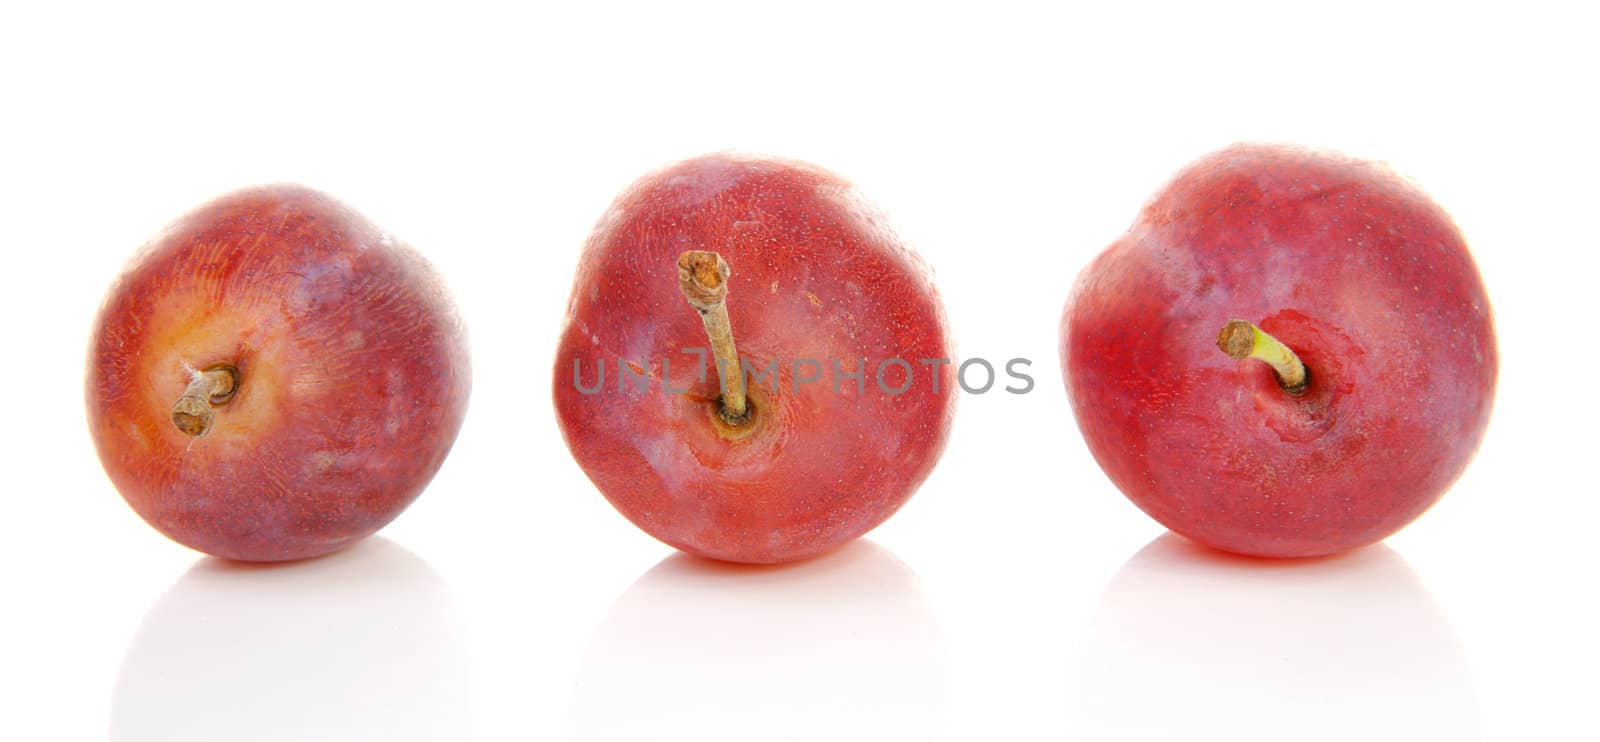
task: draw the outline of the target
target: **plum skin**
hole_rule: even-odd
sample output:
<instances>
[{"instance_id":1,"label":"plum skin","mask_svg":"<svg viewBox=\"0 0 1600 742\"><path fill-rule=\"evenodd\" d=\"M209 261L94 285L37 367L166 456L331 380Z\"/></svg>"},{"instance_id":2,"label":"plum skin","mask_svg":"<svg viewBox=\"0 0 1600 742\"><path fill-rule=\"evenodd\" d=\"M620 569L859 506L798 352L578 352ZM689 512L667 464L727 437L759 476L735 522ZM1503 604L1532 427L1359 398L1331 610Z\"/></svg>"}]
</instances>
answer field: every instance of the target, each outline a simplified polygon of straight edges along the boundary
<instances>
[{"instance_id":1,"label":"plum skin","mask_svg":"<svg viewBox=\"0 0 1600 742\"><path fill-rule=\"evenodd\" d=\"M1063 378L1080 429L1095 459L1117 487L1139 507L1174 532L1224 550L1257 556L1296 557L1332 554L1385 539L1434 504L1465 469L1482 439L1492 406L1497 370L1497 350L1490 307L1481 278L1458 229L1440 207L1385 167L1337 155L1284 146L1245 144L1214 152L1185 168L1145 206L1133 227L1083 270L1075 283L1060 324ZM1265 363L1232 360L1216 348L1217 330L1234 317L1254 322L1298 353L1310 372L1310 389L1301 397L1286 395Z\"/></svg>"},{"instance_id":2,"label":"plum skin","mask_svg":"<svg viewBox=\"0 0 1600 742\"><path fill-rule=\"evenodd\" d=\"M442 464L462 425L471 384L465 330L439 277L421 257L342 204L307 187L279 185L242 190L214 200L180 219L138 252L111 288L95 320L87 364L86 403L89 427L105 471L129 505L148 523L180 544L215 556L248 561L287 561L330 553L381 529L416 498ZM236 366L240 380L235 396L216 408L216 422L207 434L191 438L173 424L170 413L192 372L219 364Z\"/></svg>"},{"instance_id":3,"label":"plum skin","mask_svg":"<svg viewBox=\"0 0 1600 742\"><path fill-rule=\"evenodd\" d=\"M882 217L839 177L807 164L719 153L682 162L646 176L618 197L584 247L555 361L553 398L563 434L577 462L612 505L647 533L680 550L720 560L755 563L788 562L825 553L867 532L892 515L928 476L944 448L953 414L955 379L949 366L919 367L920 358L951 358L945 314L927 267L890 232ZM696 357L679 349L708 347L706 331L677 286L676 259L690 248L716 251L731 265L727 306L740 356L759 369L777 361L778 395L768 383L750 385L755 417L747 429L731 432L713 418L718 391L715 367L700 379ZM873 379L877 364L888 358L908 359L918 376L905 393L883 394ZM618 389L617 363L632 363L650 378L648 392ZM794 359L815 359L825 366L823 381L794 388ZM864 394L847 379L834 394L831 364L850 372L868 358ZM598 394L581 394L574 382L574 360L584 366L583 384L592 384L600 361L609 369ZM891 370L886 381L894 389L902 378ZM687 393L663 392L663 372L670 387Z\"/></svg>"}]
</instances>

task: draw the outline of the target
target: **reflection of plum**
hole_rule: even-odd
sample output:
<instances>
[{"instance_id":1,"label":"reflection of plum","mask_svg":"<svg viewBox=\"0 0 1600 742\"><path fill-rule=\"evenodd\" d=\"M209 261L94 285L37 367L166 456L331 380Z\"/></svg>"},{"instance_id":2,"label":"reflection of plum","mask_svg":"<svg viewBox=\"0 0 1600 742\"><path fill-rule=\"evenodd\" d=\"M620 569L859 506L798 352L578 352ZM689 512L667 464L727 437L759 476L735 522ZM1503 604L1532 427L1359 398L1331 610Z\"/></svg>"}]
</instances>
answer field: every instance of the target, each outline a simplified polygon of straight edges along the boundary
<instances>
[{"instance_id":1,"label":"reflection of plum","mask_svg":"<svg viewBox=\"0 0 1600 742\"><path fill-rule=\"evenodd\" d=\"M1444 615L1404 560L1386 546L1373 546L1339 558L1276 563L1222 554L1167 534L1147 545L1122 567L1108 588L1080 653L1071 705L1076 728L1102 740L1167 740L1216 736L1233 740L1465 740L1477 737L1476 703L1462 650Z\"/></svg>"},{"instance_id":2,"label":"reflection of plum","mask_svg":"<svg viewBox=\"0 0 1600 742\"><path fill-rule=\"evenodd\" d=\"M307 739L392 741L462 739L470 734L468 663L460 641L446 584L423 560L392 542L377 537L326 558L280 566L250 566L205 558L184 574L148 612L123 662L112 705L111 735L114 740L225 741Z\"/></svg>"},{"instance_id":3,"label":"reflection of plum","mask_svg":"<svg viewBox=\"0 0 1600 742\"><path fill-rule=\"evenodd\" d=\"M933 733L942 711L946 686L943 636L914 573L885 549L865 540L818 559L777 568L725 565L681 554L669 557L638 579L617 601L589 646L573 700L574 724L581 739L818 740L909 738Z\"/></svg>"}]
</instances>

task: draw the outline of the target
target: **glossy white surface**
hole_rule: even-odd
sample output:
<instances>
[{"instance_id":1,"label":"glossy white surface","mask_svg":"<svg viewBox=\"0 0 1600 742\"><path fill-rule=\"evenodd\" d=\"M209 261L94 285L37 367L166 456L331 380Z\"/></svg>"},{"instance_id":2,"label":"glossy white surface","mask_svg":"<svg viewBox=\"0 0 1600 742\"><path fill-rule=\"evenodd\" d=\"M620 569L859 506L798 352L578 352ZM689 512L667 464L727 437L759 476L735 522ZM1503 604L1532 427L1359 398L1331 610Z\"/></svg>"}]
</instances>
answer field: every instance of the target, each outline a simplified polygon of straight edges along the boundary
<instances>
[{"instance_id":1,"label":"glossy white surface","mask_svg":"<svg viewBox=\"0 0 1600 742\"><path fill-rule=\"evenodd\" d=\"M28 4L0 20L0 317L4 317L0 498L0 738L33 740L782 739L1575 739L1593 731L1596 662L1594 422L1600 411L1581 374L1600 366L1593 344L1597 143L1592 76L1600 61L1578 12L1536 4L1491 10L1381 4L1059 8L1055 4L702 6L682 3L545 10L468 3L433 10L288 2L246 7ZM1071 281L1172 171L1204 152L1242 138L1297 141L1393 162L1451 211L1472 244L1497 312L1503 360L1497 409L1478 460L1441 504L1384 546L1313 564L1265 565L1204 553L1167 536L1111 488L1078 438L1059 380L1055 324ZM809 159L856 180L936 269L961 355L1033 360L1034 392L962 398L949 451L920 494L864 544L791 570L733 570L674 556L614 513L566 455L549 404L551 358L579 245L612 197L638 175L669 160L727 147ZM431 257L452 285L472 331L477 386L462 438L432 488L377 540L327 560L267 569L221 565L163 540L125 507L100 471L81 419L81 370L90 319L124 259L167 221L232 187L287 179L331 191Z\"/></svg>"}]
</instances>

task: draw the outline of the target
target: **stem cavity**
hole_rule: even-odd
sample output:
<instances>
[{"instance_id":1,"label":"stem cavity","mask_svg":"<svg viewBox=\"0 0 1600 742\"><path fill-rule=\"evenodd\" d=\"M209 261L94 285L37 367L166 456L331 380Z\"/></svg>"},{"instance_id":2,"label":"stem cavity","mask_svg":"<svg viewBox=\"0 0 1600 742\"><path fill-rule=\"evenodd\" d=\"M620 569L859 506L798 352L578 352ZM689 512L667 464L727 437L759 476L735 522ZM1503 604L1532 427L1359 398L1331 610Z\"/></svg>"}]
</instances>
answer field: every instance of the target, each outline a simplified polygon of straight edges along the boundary
<instances>
[{"instance_id":1,"label":"stem cavity","mask_svg":"<svg viewBox=\"0 0 1600 742\"><path fill-rule=\"evenodd\" d=\"M216 366L193 374L191 381L173 407L172 418L174 425L184 434L195 437L205 435L210 429L214 421L213 407L227 402L236 392L238 384L238 370L231 366Z\"/></svg>"},{"instance_id":2,"label":"stem cavity","mask_svg":"<svg viewBox=\"0 0 1600 742\"><path fill-rule=\"evenodd\" d=\"M708 251L692 250L682 253L677 262L680 287L687 301L701 316L717 366L720 386L719 416L731 426L747 423L750 415L743 372L736 349L726 305L727 284L730 268L718 253Z\"/></svg>"},{"instance_id":3,"label":"stem cavity","mask_svg":"<svg viewBox=\"0 0 1600 742\"><path fill-rule=\"evenodd\" d=\"M1280 386L1291 395L1305 394L1308 384L1308 371L1296 354L1280 341L1248 321L1235 319L1224 325L1218 336L1217 345L1222 351L1235 360L1254 359L1267 363L1274 369Z\"/></svg>"}]
</instances>

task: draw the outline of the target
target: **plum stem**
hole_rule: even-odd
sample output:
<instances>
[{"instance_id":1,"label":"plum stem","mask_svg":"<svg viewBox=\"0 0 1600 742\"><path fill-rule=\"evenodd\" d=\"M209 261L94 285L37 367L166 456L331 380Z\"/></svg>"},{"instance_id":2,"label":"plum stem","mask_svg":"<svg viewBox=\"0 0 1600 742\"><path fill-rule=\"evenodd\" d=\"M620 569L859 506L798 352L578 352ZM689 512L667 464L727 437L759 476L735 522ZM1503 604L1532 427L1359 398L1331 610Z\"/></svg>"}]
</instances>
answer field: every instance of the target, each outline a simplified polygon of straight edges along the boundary
<instances>
[{"instance_id":1,"label":"plum stem","mask_svg":"<svg viewBox=\"0 0 1600 742\"><path fill-rule=\"evenodd\" d=\"M716 362L720 386L719 415L729 424L738 425L748 421L749 411L743 372L736 349L726 303L729 266L718 253L691 249L683 253L677 261L680 287L687 301L699 313L710 341L712 354Z\"/></svg>"},{"instance_id":2,"label":"plum stem","mask_svg":"<svg viewBox=\"0 0 1600 742\"><path fill-rule=\"evenodd\" d=\"M195 437L205 435L210 429L214 421L213 407L227 402L234 395L238 385L238 370L230 366L219 366L193 372L191 380L172 409L172 422L184 434Z\"/></svg>"},{"instance_id":3,"label":"plum stem","mask_svg":"<svg viewBox=\"0 0 1600 742\"><path fill-rule=\"evenodd\" d=\"M1218 336L1217 343L1219 348L1230 357L1236 360L1255 359L1267 363L1274 369L1280 386L1291 395L1300 395L1306 391L1308 383L1308 371L1297 355L1279 340L1248 321L1234 319L1224 325Z\"/></svg>"}]
</instances>

